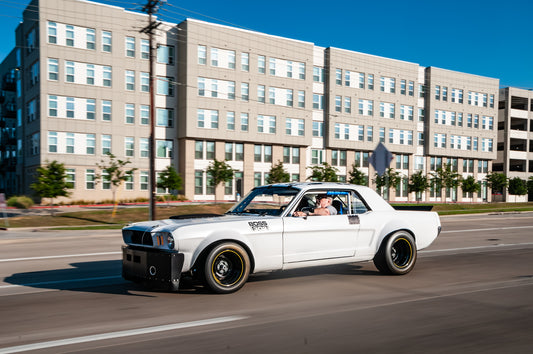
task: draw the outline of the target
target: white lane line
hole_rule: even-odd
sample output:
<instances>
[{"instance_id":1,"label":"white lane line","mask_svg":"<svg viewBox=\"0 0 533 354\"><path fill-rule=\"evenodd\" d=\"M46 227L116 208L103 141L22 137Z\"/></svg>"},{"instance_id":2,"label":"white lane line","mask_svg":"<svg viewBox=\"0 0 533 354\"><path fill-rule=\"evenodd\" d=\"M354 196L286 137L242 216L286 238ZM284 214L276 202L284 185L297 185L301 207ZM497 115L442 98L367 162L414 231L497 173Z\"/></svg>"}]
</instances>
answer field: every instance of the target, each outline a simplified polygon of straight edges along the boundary
<instances>
[{"instance_id":1,"label":"white lane line","mask_svg":"<svg viewBox=\"0 0 533 354\"><path fill-rule=\"evenodd\" d=\"M153 333L194 327L217 324L241 320L248 318L247 316L229 316L223 317L194 321L143 328L98 334L93 335L69 338L65 339L10 347L0 348L0 354L22 352L20 351L36 350L61 346L83 343L131 336L148 334Z\"/></svg>"},{"instance_id":2,"label":"white lane line","mask_svg":"<svg viewBox=\"0 0 533 354\"><path fill-rule=\"evenodd\" d=\"M533 228L533 224L532 226L526 226L506 227L486 228L479 229L475 229L455 230L444 230L440 233L453 233L470 232L489 231L503 230L518 229L522 229Z\"/></svg>"},{"instance_id":3,"label":"white lane line","mask_svg":"<svg viewBox=\"0 0 533 354\"><path fill-rule=\"evenodd\" d=\"M63 255L48 256L32 257L18 258L4 259L0 259L0 262L11 262L20 261L39 260L54 259L63 258L86 257L90 256L94 256L113 255L122 254L122 252L102 252L98 253L77 254Z\"/></svg>"},{"instance_id":4,"label":"white lane line","mask_svg":"<svg viewBox=\"0 0 533 354\"><path fill-rule=\"evenodd\" d=\"M448 249L428 250L422 250L418 253L429 253L450 252L464 251L473 250L487 249L498 248L512 247L523 246L532 246L533 244L533 243L516 243L514 244L498 244L494 245L474 246L470 247L452 248Z\"/></svg>"},{"instance_id":5,"label":"white lane line","mask_svg":"<svg viewBox=\"0 0 533 354\"><path fill-rule=\"evenodd\" d=\"M116 279L122 278L121 275L117 275L113 276L95 277L91 278L71 279L52 281L32 283L23 284L9 285L0 286L0 289L14 288L21 287L30 287L46 285L50 285L66 283L83 282L99 280L103 280Z\"/></svg>"}]
</instances>

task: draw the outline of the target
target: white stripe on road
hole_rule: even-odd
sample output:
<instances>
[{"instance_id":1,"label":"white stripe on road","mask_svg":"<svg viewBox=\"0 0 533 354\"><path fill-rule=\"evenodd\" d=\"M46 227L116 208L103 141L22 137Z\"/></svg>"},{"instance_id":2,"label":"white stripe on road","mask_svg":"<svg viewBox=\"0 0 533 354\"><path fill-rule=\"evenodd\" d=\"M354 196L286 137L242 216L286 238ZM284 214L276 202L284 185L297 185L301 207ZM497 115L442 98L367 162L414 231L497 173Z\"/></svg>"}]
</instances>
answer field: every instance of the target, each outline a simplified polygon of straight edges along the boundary
<instances>
[{"instance_id":1,"label":"white stripe on road","mask_svg":"<svg viewBox=\"0 0 533 354\"><path fill-rule=\"evenodd\" d=\"M424 254L428 253L451 252L463 251L474 250L486 249L501 248L507 247L526 246L533 246L533 243L516 243L514 244L498 244L492 245L476 246L468 247L454 248L448 249L426 250L422 250L418 252Z\"/></svg>"},{"instance_id":2,"label":"white stripe on road","mask_svg":"<svg viewBox=\"0 0 533 354\"><path fill-rule=\"evenodd\" d=\"M515 227L503 227L489 228L475 229L455 230L444 230L440 233L453 233L470 232L489 231L503 230L518 229L522 229L533 228L533 226L517 226Z\"/></svg>"},{"instance_id":3,"label":"white stripe on road","mask_svg":"<svg viewBox=\"0 0 533 354\"><path fill-rule=\"evenodd\" d=\"M113 255L122 254L122 252L102 252L98 253L77 254L65 255L48 256L32 257L18 258L4 259L0 259L0 262L9 262L20 261L37 260L56 259L60 258L64 258L83 257L94 256Z\"/></svg>"},{"instance_id":4,"label":"white stripe on road","mask_svg":"<svg viewBox=\"0 0 533 354\"><path fill-rule=\"evenodd\" d=\"M242 316L230 316L226 317L222 317L195 321L158 326L142 328L131 330L119 331L86 336L77 337L60 340L50 341L25 345L16 346L4 348L0 348L0 354L7 353L14 353L23 351L34 350L49 348L68 345L90 342L124 337L137 335L141 335L159 332L195 327L229 322L246 319L248 317Z\"/></svg>"},{"instance_id":5,"label":"white stripe on road","mask_svg":"<svg viewBox=\"0 0 533 354\"><path fill-rule=\"evenodd\" d=\"M91 278L73 279L60 280L56 281L52 281L32 283L23 284L9 285L0 286L0 289L14 288L19 287L30 287L46 285L50 285L66 283L79 282L85 282L89 281L102 280L116 279L123 278L119 275L114 275L116 276L95 277Z\"/></svg>"}]
</instances>

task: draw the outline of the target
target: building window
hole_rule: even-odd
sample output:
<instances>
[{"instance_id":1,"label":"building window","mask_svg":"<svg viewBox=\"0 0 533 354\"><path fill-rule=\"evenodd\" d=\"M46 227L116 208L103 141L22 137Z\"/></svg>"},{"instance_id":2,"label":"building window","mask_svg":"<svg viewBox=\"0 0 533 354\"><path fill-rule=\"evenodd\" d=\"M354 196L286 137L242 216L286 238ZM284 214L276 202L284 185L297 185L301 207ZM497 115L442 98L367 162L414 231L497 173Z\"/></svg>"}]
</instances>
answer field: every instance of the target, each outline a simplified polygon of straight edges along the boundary
<instances>
[{"instance_id":1,"label":"building window","mask_svg":"<svg viewBox=\"0 0 533 354\"><path fill-rule=\"evenodd\" d=\"M200 159L200 160L204 158L204 151L203 153L204 146L204 142L202 141L195 141L195 159Z\"/></svg>"},{"instance_id":2,"label":"building window","mask_svg":"<svg viewBox=\"0 0 533 354\"><path fill-rule=\"evenodd\" d=\"M86 84L90 85L94 85L95 81L95 74L94 65L90 64L87 64L86 69Z\"/></svg>"},{"instance_id":3,"label":"building window","mask_svg":"<svg viewBox=\"0 0 533 354\"><path fill-rule=\"evenodd\" d=\"M262 146L260 145L254 145L254 162L261 162L262 160Z\"/></svg>"},{"instance_id":4,"label":"building window","mask_svg":"<svg viewBox=\"0 0 533 354\"><path fill-rule=\"evenodd\" d=\"M233 159L233 143L225 143L225 160L230 161L234 160Z\"/></svg>"},{"instance_id":5,"label":"building window","mask_svg":"<svg viewBox=\"0 0 533 354\"><path fill-rule=\"evenodd\" d=\"M247 72L249 71L249 53L241 53L241 70Z\"/></svg>"},{"instance_id":6,"label":"building window","mask_svg":"<svg viewBox=\"0 0 533 354\"><path fill-rule=\"evenodd\" d=\"M96 144L95 134L86 134L86 154L90 155L94 155L95 154L95 150Z\"/></svg>"},{"instance_id":7,"label":"building window","mask_svg":"<svg viewBox=\"0 0 533 354\"><path fill-rule=\"evenodd\" d=\"M53 59L49 58L48 61L48 76L49 80L56 81L58 80L58 59Z\"/></svg>"},{"instance_id":8,"label":"building window","mask_svg":"<svg viewBox=\"0 0 533 354\"><path fill-rule=\"evenodd\" d=\"M112 36L111 32L106 31L102 31L102 51L105 52L109 52L109 54L112 50Z\"/></svg>"},{"instance_id":9,"label":"building window","mask_svg":"<svg viewBox=\"0 0 533 354\"><path fill-rule=\"evenodd\" d=\"M111 148L112 144L111 143L111 135L102 135L101 137L102 155L105 155L111 153Z\"/></svg>"},{"instance_id":10,"label":"building window","mask_svg":"<svg viewBox=\"0 0 533 354\"><path fill-rule=\"evenodd\" d=\"M324 95L320 94L313 94L313 109L323 110L324 108Z\"/></svg>"},{"instance_id":11,"label":"building window","mask_svg":"<svg viewBox=\"0 0 533 354\"><path fill-rule=\"evenodd\" d=\"M133 157L134 155L134 138L132 137L125 137L125 156L129 157Z\"/></svg>"},{"instance_id":12,"label":"building window","mask_svg":"<svg viewBox=\"0 0 533 354\"><path fill-rule=\"evenodd\" d=\"M157 77L157 94L161 95L172 96L174 95L174 88L173 86L174 78L170 77Z\"/></svg>"},{"instance_id":13,"label":"building window","mask_svg":"<svg viewBox=\"0 0 533 354\"><path fill-rule=\"evenodd\" d=\"M249 99L249 84L247 83L241 83L241 100L244 101L248 101Z\"/></svg>"},{"instance_id":14,"label":"building window","mask_svg":"<svg viewBox=\"0 0 533 354\"><path fill-rule=\"evenodd\" d=\"M149 73L145 72L140 72L140 91L143 92L149 92L150 82Z\"/></svg>"},{"instance_id":15,"label":"building window","mask_svg":"<svg viewBox=\"0 0 533 354\"><path fill-rule=\"evenodd\" d=\"M50 22L49 20L48 25L48 43L55 44L57 43L57 24L54 22Z\"/></svg>"},{"instance_id":16,"label":"building window","mask_svg":"<svg viewBox=\"0 0 533 354\"><path fill-rule=\"evenodd\" d=\"M174 113L173 109L157 108L156 111L157 120L156 122L157 126L161 126L170 128L173 127L173 123L174 119L173 115ZM148 107L149 109L149 106L145 106Z\"/></svg>"},{"instance_id":17,"label":"building window","mask_svg":"<svg viewBox=\"0 0 533 354\"><path fill-rule=\"evenodd\" d=\"M134 91L135 87L135 73L134 71L126 70L125 73L125 89L129 91Z\"/></svg>"},{"instance_id":18,"label":"building window","mask_svg":"<svg viewBox=\"0 0 533 354\"><path fill-rule=\"evenodd\" d=\"M135 58L135 38L133 37L127 37L125 38L126 56L129 57Z\"/></svg>"},{"instance_id":19,"label":"building window","mask_svg":"<svg viewBox=\"0 0 533 354\"><path fill-rule=\"evenodd\" d=\"M111 101L107 101L106 100L102 101L102 120L105 121L111 121L112 104Z\"/></svg>"},{"instance_id":20,"label":"building window","mask_svg":"<svg viewBox=\"0 0 533 354\"><path fill-rule=\"evenodd\" d=\"M199 44L197 53L198 55L198 64L203 65L205 65L207 61L207 50L206 46L200 45Z\"/></svg>"},{"instance_id":21,"label":"building window","mask_svg":"<svg viewBox=\"0 0 533 354\"><path fill-rule=\"evenodd\" d=\"M74 82L75 74L75 69L74 62L68 61L66 63L65 61L66 71L66 82Z\"/></svg>"},{"instance_id":22,"label":"building window","mask_svg":"<svg viewBox=\"0 0 533 354\"><path fill-rule=\"evenodd\" d=\"M227 130L235 130L235 112L227 112L226 116L226 120Z\"/></svg>"},{"instance_id":23,"label":"building window","mask_svg":"<svg viewBox=\"0 0 533 354\"><path fill-rule=\"evenodd\" d=\"M258 96L258 102L263 103L265 103L265 86L263 85L258 85L258 90L257 88Z\"/></svg>"},{"instance_id":24,"label":"building window","mask_svg":"<svg viewBox=\"0 0 533 354\"><path fill-rule=\"evenodd\" d=\"M57 96L48 95L48 102L49 114L47 114L51 117L57 117L57 109L58 107Z\"/></svg>"},{"instance_id":25,"label":"building window","mask_svg":"<svg viewBox=\"0 0 533 354\"><path fill-rule=\"evenodd\" d=\"M174 51L175 51L173 46L159 45L157 48L157 62L160 63L168 65L174 65Z\"/></svg>"},{"instance_id":26,"label":"building window","mask_svg":"<svg viewBox=\"0 0 533 354\"><path fill-rule=\"evenodd\" d=\"M74 26L70 25L67 25L66 28L66 46L70 46L73 47L74 45Z\"/></svg>"},{"instance_id":27,"label":"building window","mask_svg":"<svg viewBox=\"0 0 533 354\"><path fill-rule=\"evenodd\" d=\"M312 131L313 137L323 137L323 127L324 123L323 122L313 121L312 127Z\"/></svg>"},{"instance_id":28,"label":"building window","mask_svg":"<svg viewBox=\"0 0 533 354\"><path fill-rule=\"evenodd\" d=\"M95 30L93 29L86 29L86 45L87 49L94 50L95 48Z\"/></svg>"},{"instance_id":29,"label":"building window","mask_svg":"<svg viewBox=\"0 0 533 354\"><path fill-rule=\"evenodd\" d=\"M241 131L248 131L249 123L249 117L248 113L241 113L240 117L241 119Z\"/></svg>"},{"instance_id":30,"label":"building window","mask_svg":"<svg viewBox=\"0 0 533 354\"><path fill-rule=\"evenodd\" d=\"M86 185L86 189L93 190L91 189L95 189L95 170L93 169L86 169L85 177Z\"/></svg>"},{"instance_id":31,"label":"building window","mask_svg":"<svg viewBox=\"0 0 533 354\"><path fill-rule=\"evenodd\" d=\"M156 143L156 157L159 158L172 158L173 156L173 141L171 140L157 140Z\"/></svg>"},{"instance_id":32,"label":"building window","mask_svg":"<svg viewBox=\"0 0 533 354\"><path fill-rule=\"evenodd\" d=\"M66 100L66 117L69 118L74 118L75 116L75 99L72 97L67 97Z\"/></svg>"},{"instance_id":33,"label":"building window","mask_svg":"<svg viewBox=\"0 0 533 354\"><path fill-rule=\"evenodd\" d=\"M139 141L140 158L145 158L149 157L149 139L147 138L140 138Z\"/></svg>"},{"instance_id":34,"label":"building window","mask_svg":"<svg viewBox=\"0 0 533 354\"><path fill-rule=\"evenodd\" d=\"M90 120L94 120L95 119L96 111L96 100L94 99L87 99L86 102L86 119Z\"/></svg>"},{"instance_id":35,"label":"building window","mask_svg":"<svg viewBox=\"0 0 533 354\"><path fill-rule=\"evenodd\" d=\"M270 163L271 161L272 163L272 146L268 145L265 145L264 148L264 162Z\"/></svg>"},{"instance_id":36,"label":"building window","mask_svg":"<svg viewBox=\"0 0 533 354\"><path fill-rule=\"evenodd\" d=\"M135 105L133 104L125 104L125 123L128 124L134 124L135 122Z\"/></svg>"},{"instance_id":37,"label":"building window","mask_svg":"<svg viewBox=\"0 0 533 354\"><path fill-rule=\"evenodd\" d=\"M48 151L51 153L55 153L57 152L57 148L58 142L57 132L49 132L48 135Z\"/></svg>"},{"instance_id":38,"label":"building window","mask_svg":"<svg viewBox=\"0 0 533 354\"><path fill-rule=\"evenodd\" d=\"M258 73L264 74L266 70L266 60L265 56L258 56Z\"/></svg>"}]
</instances>

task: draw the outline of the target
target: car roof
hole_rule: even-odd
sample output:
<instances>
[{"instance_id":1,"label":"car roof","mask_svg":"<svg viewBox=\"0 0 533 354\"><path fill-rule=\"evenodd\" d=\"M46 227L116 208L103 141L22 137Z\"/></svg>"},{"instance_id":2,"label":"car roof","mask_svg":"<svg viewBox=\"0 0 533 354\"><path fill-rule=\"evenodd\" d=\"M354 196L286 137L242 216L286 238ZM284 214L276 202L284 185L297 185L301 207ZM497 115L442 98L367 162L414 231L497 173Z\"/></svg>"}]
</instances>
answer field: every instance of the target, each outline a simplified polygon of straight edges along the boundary
<instances>
[{"instance_id":1,"label":"car roof","mask_svg":"<svg viewBox=\"0 0 533 354\"><path fill-rule=\"evenodd\" d=\"M302 190L303 191L319 189L333 190L346 189L350 189L356 191L365 200L372 210L394 210L394 208L378 194L373 190L368 187L364 186L338 182L294 182L292 183L283 183L267 185L274 187L290 187Z\"/></svg>"}]
</instances>

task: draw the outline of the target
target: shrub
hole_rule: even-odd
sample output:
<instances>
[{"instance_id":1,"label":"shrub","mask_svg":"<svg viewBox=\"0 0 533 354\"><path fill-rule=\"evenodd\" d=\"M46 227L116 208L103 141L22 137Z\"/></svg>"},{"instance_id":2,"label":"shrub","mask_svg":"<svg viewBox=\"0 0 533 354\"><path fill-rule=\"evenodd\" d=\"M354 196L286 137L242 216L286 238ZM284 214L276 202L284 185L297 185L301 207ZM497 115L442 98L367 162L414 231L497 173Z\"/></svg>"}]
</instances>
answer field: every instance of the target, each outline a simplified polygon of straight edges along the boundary
<instances>
[{"instance_id":1,"label":"shrub","mask_svg":"<svg viewBox=\"0 0 533 354\"><path fill-rule=\"evenodd\" d=\"M8 199L7 204L10 207L14 207L18 209L27 209L31 208L34 204L33 200L30 198L26 196L13 196Z\"/></svg>"}]
</instances>

